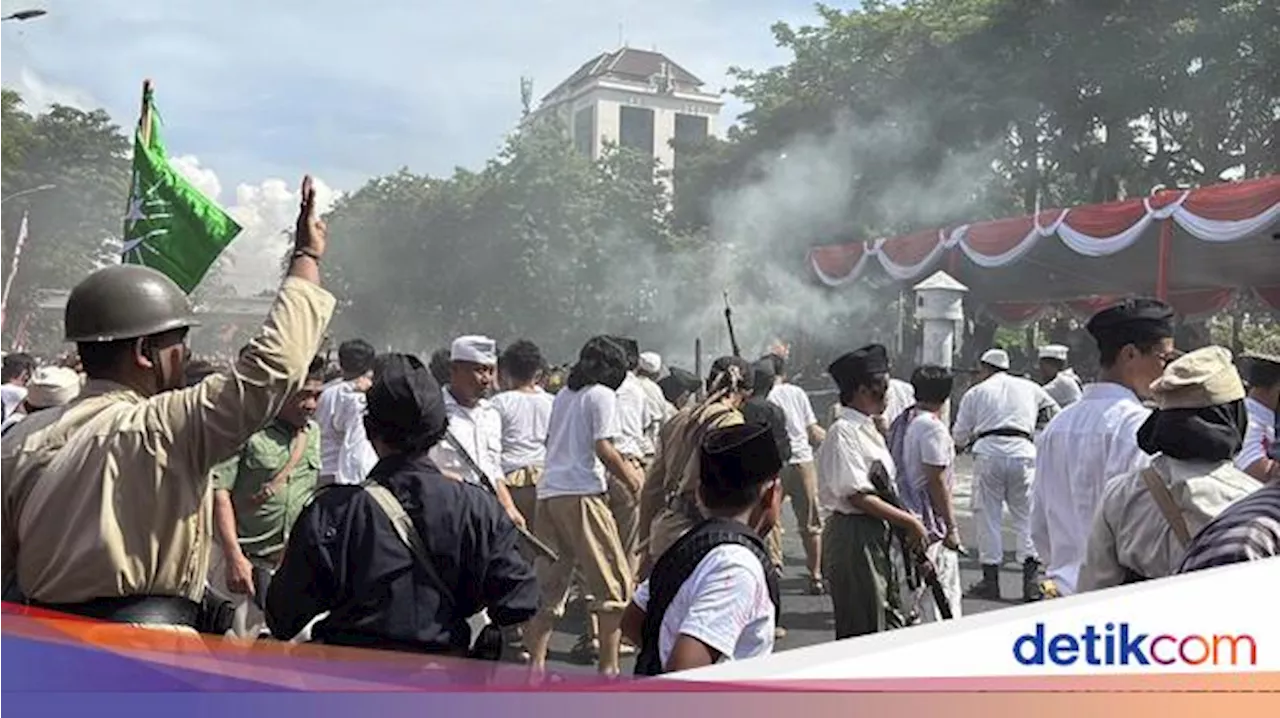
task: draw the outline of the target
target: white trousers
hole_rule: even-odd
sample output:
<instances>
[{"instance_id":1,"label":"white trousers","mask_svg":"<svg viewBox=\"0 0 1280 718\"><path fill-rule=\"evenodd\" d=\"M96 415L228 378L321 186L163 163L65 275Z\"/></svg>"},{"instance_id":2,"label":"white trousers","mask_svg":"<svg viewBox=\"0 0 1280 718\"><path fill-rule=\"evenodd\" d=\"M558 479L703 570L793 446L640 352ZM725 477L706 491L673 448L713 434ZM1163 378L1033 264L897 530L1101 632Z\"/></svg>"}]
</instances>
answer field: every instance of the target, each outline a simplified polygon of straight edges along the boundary
<instances>
[{"instance_id":1,"label":"white trousers","mask_svg":"<svg viewBox=\"0 0 1280 718\"><path fill-rule=\"evenodd\" d=\"M933 564L951 610L952 619L962 617L962 588L958 553L943 546L941 542L935 542L927 548L926 555ZM891 553L899 577L898 581L903 609L907 614L918 613L918 623L927 623L942 620L931 591L926 584L913 591L906 585L902 554L895 541Z\"/></svg>"},{"instance_id":2,"label":"white trousers","mask_svg":"<svg viewBox=\"0 0 1280 718\"><path fill-rule=\"evenodd\" d=\"M972 509L977 530L980 562L985 565L999 565L1003 563L1002 522L1003 507L1007 504L1016 541L1016 557L1019 564L1036 554L1030 531L1030 494L1034 473L1034 459L984 455L974 455L974 482L972 494Z\"/></svg>"},{"instance_id":3,"label":"white trousers","mask_svg":"<svg viewBox=\"0 0 1280 718\"><path fill-rule=\"evenodd\" d=\"M251 641L270 636L265 614L249 595L233 593L229 590L226 583L226 556L216 541L211 551L210 568L206 584L217 594L232 602L234 610L232 627L225 637ZM315 618L295 637L289 641L295 644L310 641L312 627L327 615L327 612Z\"/></svg>"}]
</instances>

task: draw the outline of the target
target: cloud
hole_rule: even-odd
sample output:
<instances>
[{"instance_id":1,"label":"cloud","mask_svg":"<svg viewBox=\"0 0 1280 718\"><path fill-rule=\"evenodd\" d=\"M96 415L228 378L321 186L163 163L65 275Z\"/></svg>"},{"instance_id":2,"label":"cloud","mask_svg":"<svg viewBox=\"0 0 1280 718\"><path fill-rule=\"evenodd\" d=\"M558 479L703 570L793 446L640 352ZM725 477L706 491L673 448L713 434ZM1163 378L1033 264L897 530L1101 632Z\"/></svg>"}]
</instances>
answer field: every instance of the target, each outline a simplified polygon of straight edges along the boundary
<instances>
[{"instance_id":1,"label":"cloud","mask_svg":"<svg viewBox=\"0 0 1280 718\"><path fill-rule=\"evenodd\" d=\"M172 158L171 165L206 196L219 203L241 226L243 231L223 254L218 271L222 279L232 286L237 294L244 296L275 288L279 284L281 260L290 247L285 231L291 230L296 220L300 195L296 186L281 179L272 178L253 184L239 184L230 203L223 201L221 182L217 173L191 154ZM340 194L320 178L313 178L317 197L317 210L322 213L330 210Z\"/></svg>"},{"instance_id":2,"label":"cloud","mask_svg":"<svg viewBox=\"0 0 1280 718\"><path fill-rule=\"evenodd\" d=\"M77 88L47 81L34 70L29 67L25 67L20 70L17 82L10 87L22 95L27 112L38 114L46 111L53 105L63 105L82 110L91 110L99 105L88 92Z\"/></svg>"},{"instance_id":3,"label":"cloud","mask_svg":"<svg viewBox=\"0 0 1280 718\"><path fill-rule=\"evenodd\" d=\"M451 173L455 166L478 167L494 154L520 117L519 77L532 76L539 97L594 55L617 47L620 37L633 47L658 48L717 90L728 84L727 68L732 65L761 68L784 61L785 53L774 46L770 24L814 18L812 0L545 0L535 3L477 0L430 3L379 3L375 10L343 0L220 1L172 0L78 3L48 0L49 16L17 28L6 22L0 75L7 86L83 88L78 100L105 107L124 127L133 123L142 79L153 78L171 150L195 155L216 168L228 187L272 177L298 177L309 171L350 190L371 176L390 173L402 166L438 175ZM721 126L742 106L731 100ZM23 82L24 69L42 82Z\"/></svg>"}]
</instances>

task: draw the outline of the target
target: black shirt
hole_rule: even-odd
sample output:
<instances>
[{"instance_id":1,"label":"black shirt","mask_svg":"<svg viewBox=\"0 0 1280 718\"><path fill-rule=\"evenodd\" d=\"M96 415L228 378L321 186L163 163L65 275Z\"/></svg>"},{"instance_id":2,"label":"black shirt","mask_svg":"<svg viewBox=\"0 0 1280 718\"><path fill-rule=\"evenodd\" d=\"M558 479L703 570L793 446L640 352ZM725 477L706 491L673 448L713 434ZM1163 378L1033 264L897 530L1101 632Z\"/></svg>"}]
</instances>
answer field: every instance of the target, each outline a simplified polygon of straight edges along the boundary
<instances>
[{"instance_id":1,"label":"black shirt","mask_svg":"<svg viewBox=\"0 0 1280 718\"><path fill-rule=\"evenodd\" d=\"M391 522L373 498L359 486L338 485L321 490L299 516L267 595L266 618L274 637L287 640L298 634L314 617L328 610L330 614L313 628L313 638L322 643L435 653L465 651L472 639L465 619L486 608L490 619L501 627L515 625L530 619L537 610L538 592L534 570L517 550L518 531L494 497L482 487L445 478L427 457L398 455L382 458L368 476L388 489L399 500L422 538L442 580L450 586L459 605L451 612L434 584L396 533Z\"/></svg>"},{"instance_id":2,"label":"black shirt","mask_svg":"<svg viewBox=\"0 0 1280 718\"><path fill-rule=\"evenodd\" d=\"M781 407L769 401L763 396L753 396L745 402L742 411L745 423L763 424L769 428L777 446L780 458L784 466L789 462L792 454L791 446L786 424L786 416Z\"/></svg>"}]
</instances>

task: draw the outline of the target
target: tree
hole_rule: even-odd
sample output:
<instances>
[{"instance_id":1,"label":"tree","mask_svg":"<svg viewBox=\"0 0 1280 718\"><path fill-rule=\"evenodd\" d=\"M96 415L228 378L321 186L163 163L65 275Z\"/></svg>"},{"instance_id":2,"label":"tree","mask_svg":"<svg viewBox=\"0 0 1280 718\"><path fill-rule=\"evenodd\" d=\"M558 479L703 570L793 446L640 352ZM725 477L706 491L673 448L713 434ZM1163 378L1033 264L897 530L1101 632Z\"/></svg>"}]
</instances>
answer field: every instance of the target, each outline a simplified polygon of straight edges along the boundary
<instances>
[{"instance_id":1,"label":"tree","mask_svg":"<svg viewBox=\"0 0 1280 718\"><path fill-rule=\"evenodd\" d=\"M8 282L19 223L24 212L29 216L29 233L6 307L5 342L13 340L12 332L27 314L35 310L38 290L68 290L110 254L107 243L119 236L124 202L128 189L128 138L103 110L86 112L57 104L34 118L23 110L19 94L6 90L3 96L3 196L46 184L56 185L54 189L16 198L6 203L3 228L4 276Z\"/></svg>"}]
</instances>

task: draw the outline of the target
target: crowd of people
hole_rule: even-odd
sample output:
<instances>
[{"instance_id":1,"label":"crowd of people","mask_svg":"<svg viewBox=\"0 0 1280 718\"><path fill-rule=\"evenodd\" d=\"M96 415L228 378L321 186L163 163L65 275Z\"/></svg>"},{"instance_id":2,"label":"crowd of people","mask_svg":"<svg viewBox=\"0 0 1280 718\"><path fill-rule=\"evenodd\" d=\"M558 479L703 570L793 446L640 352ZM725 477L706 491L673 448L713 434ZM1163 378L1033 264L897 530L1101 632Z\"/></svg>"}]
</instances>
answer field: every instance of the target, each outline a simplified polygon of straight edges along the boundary
<instances>
[{"instance_id":1,"label":"crowd of people","mask_svg":"<svg viewBox=\"0 0 1280 718\"><path fill-rule=\"evenodd\" d=\"M962 614L961 596L1000 598L1003 512L1009 510L1026 602L1280 553L1280 484L1275 437L1280 355L1260 351L1243 358L1243 378L1228 350L1211 346L1181 355L1173 345L1173 312L1155 300L1128 300L1094 315L1087 326L1101 356L1099 381L1081 386L1061 345L1040 348L1042 383L1011 375L1009 354L998 347L982 354L974 382L952 409L955 373L945 366L916 366L909 382L893 379L887 349L874 343L840 355L827 368L840 400L825 429L805 392L788 381L786 352L779 347L753 362L732 355L715 359L706 378L670 367L626 337L599 335L586 342L570 368L551 368L534 342L464 335L428 358L377 351L361 338L341 343L334 368L317 356L335 301L319 282L326 239L307 181L287 274L263 326L229 367L191 360L185 339L195 320L185 294L161 273L128 264L100 269L70 292L65 335L77 346L78 367L39 367L26 355L4 357L3 558L6 600L103 620L224 635L246 641L273 639L476 658L518 655L536 678L545 674L550 636L573 599L591 616L576 651L595 657L601 675L617 676L623 655L636 653L636 673L650 675L768 654L780 636L781 504L789 499L804 551L808 593L831 595L836 639L852 637ZM974 454L973 503L982 580L960 587L961 535L954 498L957 454Z\"/></svg>"}]
</instances>

